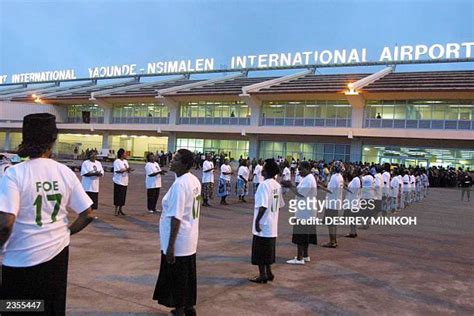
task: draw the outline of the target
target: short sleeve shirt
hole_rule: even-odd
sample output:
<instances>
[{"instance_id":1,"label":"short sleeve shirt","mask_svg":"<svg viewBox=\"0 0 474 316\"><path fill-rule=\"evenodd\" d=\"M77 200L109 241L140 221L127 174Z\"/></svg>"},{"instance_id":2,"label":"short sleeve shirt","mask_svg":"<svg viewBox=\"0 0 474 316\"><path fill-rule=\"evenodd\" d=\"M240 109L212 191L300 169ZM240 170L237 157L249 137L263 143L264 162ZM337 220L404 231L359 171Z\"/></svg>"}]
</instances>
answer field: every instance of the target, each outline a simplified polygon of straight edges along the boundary
<instances>
[{"instance_id":1,"label":"short sleeve shirt","mask_svg":"<svg viewBox=\"0 0 474 316\"><path fill-rule=\"evenodd\" d=\"M284 207L285 203L283 199L281 185L274 179L267 179L260 183L256 192L255 197L254 215L252 229L253 235L264 237L278 237L278 223L279 209ZM261 232L257 232L255 228L255 224L259 211L260 207L265 207L266 211L260 221Z\"/></svg>"},{"instance_id":2,"label":"short sleeve shirt","mask_svg":"<svg viewBox=\"0 0 474 316\"><path fill-rule=\"evenodd\" d=\"M150 176L148 175L153 174L162 170L157 162L147 162L145 166L145 174L146 178L145 183L147 189L160 188L161 188L162 185L161 176L160 174L154 176Z\"/></svg>"},{"instance_id":3,"label":"short sleeve shirt","mask_svg":"<svg viewBox=\"0 0 474 316\"><path fill-rule=\"evenodd\" d=\"M127 160L116 159L114 162L113 167L114 167L113 182L119 185L126 186L128 186L129 178L129 174L128 172L118 173L115 172L129 167Z\"/></svg>"},{"instance_id":4,"label":"short sleeve shirt","mask_svg":"<svg viewBox=\"0 0 474 316\"><path fill-rule=\"evenodd\" d=\"M211 170L212 169L214 168L214 165L212 161L205 160L203 164L203 168L202 183L213 183L214 181L214 170ZM208 170L210 170L212 171L207 172L203 172Z\"/></svg>"},{"instance_id":5,"label":"short sleeve shirt","mask_svg":"<svg viewBox=\"0 0 474 316\"><path fill-rule=\"evenodd\" d=\"M81 182L83 187L86 192L99 192L99 181L100 177L96 176L87 177L83 175L86 174L90 172L99 172L104 173L103 167L99 161L95 161L93 162L89 160L87 160L82 163L81 170L82 181Z\"/></svg>"},{"instance_id":6,"label":"short sleeve shirt","mask_svg":"<svg viewBox=\"0 0 474 316\"><path fill-rule=\"evenodd\" d=\"M66 166L50 159L42 158L35 158L10 167L0 181L0 212L14 214L16 218L11 235L3 250L3 265L13 267L29 267L49 261L62 251L70 243L70 232L68 228L68 209L80 214L92 205L92 201L85 192L75 173Z\"/></svg>"}]
</instances>

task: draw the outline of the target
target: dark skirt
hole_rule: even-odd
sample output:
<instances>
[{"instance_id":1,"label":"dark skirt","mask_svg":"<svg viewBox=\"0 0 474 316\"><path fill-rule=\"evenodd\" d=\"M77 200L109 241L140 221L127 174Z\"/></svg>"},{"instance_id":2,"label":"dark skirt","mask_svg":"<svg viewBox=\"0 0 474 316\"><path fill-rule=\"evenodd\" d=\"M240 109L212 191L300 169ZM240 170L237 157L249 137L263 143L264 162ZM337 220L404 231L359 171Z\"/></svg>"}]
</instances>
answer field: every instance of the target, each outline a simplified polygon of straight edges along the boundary
<instances>
[{"instance_id":1,"label":"dark skirt","mask_svg":"<svg viewBox=\"0 0 474 316\"><path fill-rule=\"evenodd\" d=\"M153 300L157 300L159 304L169 307L191 307L196 305L197 295L196 257L196 254L180 257L175 257L176 261L174 264L167 264L166 257L162 251L161 258L160 271L153 296Z\"/></svg>"},{"instance_id":2,"label":"dark skirt","mask_svg":"<svg viewBox=\"0 0 474 316\"><path fill-rule=\"evenodd\" d=\"M302 246L305 246L311 244L317 245L317 240L316 225L294 225L293 228L292 243Z\"/></svg>"},{"instance_id":3,"label":"dark skirt","mask_svg":"<svg viewBox=\"0 0 474 316\"><path fill-rule=\"evenodd\" d=\"M32 267L12 267L2 266L2 279L1 298L12 300L28 299L33 300L44 300L44 315L65 315L68 266L69 247L65 247L61 252L52 259L48 261ZM15 315L20 313L11 313ZM35 313L26 313L29 314L37 314Z\"/></svg>"},{"instance_id":4,"label":"dark skirt","mask_svg":"<svg viewBox=\"0 0 474 316\"><path fill-rule=\"evenodd\" d=\"M156 211L156 207L159 196L160 190L160 188L150 188L152 189L147 189L147 209L150 211Z\"/></svg>"},{"instance_id":5,"label":"dark skirt","mask_svg":"<svg viewBox=\"0 0 474 316\"><path fill-rule=\"evenodd\" d=\"M254 265L267 265L275 263L276 241L276 237L262 237L254 235L253 234L251 263Z\"/></svg>"},{"instance_id":6,"label":"dark skirt","mask_svg":"<svg viewBox=\"0 0 474 316\"><path fill-rule=\"evenodd\" d=\"M93 203L91 207L93 210L97 210L98 208L98 192L86 192L88 196L92 199Z\"/></svg>"},{"instance_id":7,"label":"dark skirt","mask_svg":"<svg viewBox=\"0 0 474 316\"><path fill-rule=\"evenodd\" d=\"M114 183L114 206L123 206L125 205L127 190L127 186L125 186Z\"/></svg>"}]
</instances>

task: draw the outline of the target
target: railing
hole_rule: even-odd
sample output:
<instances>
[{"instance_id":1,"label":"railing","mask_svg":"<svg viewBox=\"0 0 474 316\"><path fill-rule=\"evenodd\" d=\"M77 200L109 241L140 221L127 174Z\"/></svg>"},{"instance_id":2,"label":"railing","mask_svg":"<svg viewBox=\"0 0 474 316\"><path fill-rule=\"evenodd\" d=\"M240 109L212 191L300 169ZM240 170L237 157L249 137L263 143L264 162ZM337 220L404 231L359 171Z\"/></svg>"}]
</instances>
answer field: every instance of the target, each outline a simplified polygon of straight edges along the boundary
<instances>
[{"instance_id":1,"label":"railing","mask_svg":"<svg viewBox=\"0 0 474 316\"><path fill-rule=\"evenodd\" d=\"M386 119L365 119L365 128L399 128L422 129L434 129L457 130L474 130L474 121L466 120L406 120L392 119L394 120Z\"/></svg>"},{"instance_id":2,"label":"railing","mask_svg":"<svg viewBox=\"0 0 474 316\"><path fill-rule=\"evenodd\" d=\"M250 118L244 117L232 117L204 118L199 118L181 117L179 120L180 124L201 125L250 125Z\"/></svg>"},{"instance_id":3,"label":"railing","mask_svg":"<svg viewBox=\"0 0 474 316\"><path fill-rule=\"evenodd\" d=\"M67 119L67 123L83 123L83 121L82 117L68 117ZM90 123L104 123L104 117L90 117Z\"/></svg>"},{"instance_id":4,"label":"railing","mask_svg":"<svg viewBox=\"0 0 474 316\"><path fill-rule=\"evenodd\" d=\"M167 117L113 117L112 122L114 124L168 124L169 122L169 118Z\"/></svg>"},{"instance_id":5,"label":"railing","mask_svg":"<svg viewBox=\"0 0 474 316\"><path fill-rule=\"evenodd\" d=\"M263 117L262 120L262 126L294 126L317 127L351 127L351 118L275 118Z\"/></svg>"}]
</instances>

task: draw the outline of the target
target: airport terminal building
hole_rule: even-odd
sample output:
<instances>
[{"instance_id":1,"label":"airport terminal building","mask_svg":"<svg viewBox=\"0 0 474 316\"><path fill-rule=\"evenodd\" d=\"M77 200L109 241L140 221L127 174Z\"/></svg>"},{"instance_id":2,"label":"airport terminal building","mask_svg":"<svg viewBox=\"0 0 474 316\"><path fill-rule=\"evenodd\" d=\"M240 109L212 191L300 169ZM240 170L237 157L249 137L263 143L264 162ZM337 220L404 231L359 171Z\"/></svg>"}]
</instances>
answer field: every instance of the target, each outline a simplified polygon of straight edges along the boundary
<instances>
[{"instance_id":1,"label":"airport terminal building","mask_svg":"<svg viewBox=\"0 0 474 316\"><path fill-rule=\"evenodd\" d=\"M60 134L55 151L60 155L70 155L77 145L82 151L87 148L110 149L126 148L132 156L141 157L148 151L173 151L178 148L187 148L193 151L223 153L233 158L291 156L302 159L384 162L427 165L437 165L474 168L474 71L446 71L400 72L389 67L370 73L319 75L310 69L283 76L249 76L247 72L215 76L211 79L196 79L189 75L161 77L146 81L139 77L127 79L109 79L102 83L92 79L74 82L36 83L0 86L0 150L13 151L21 140L22 116L35 112L49 112L56 115Z\"/></svg>"}]
</instances>

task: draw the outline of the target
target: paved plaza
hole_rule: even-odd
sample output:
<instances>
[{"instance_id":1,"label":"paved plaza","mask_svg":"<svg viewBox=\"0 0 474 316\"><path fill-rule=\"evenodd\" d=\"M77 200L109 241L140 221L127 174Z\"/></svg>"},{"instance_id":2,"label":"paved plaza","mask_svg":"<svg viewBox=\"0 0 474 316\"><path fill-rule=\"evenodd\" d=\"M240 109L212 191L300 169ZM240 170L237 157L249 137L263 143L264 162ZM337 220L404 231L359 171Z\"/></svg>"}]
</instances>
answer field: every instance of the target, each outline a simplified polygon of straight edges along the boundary
<instances>
[{"instance_id":1,"label":"paved plaza","mask_svg":"<svg viewBox=\"0 0 474 316\"><path fill-rule=\"evenodd\" d=\"M288 223L289 213L286 207L281 213L277 246L277 262L274 266L275 282L264 285L249 283L246 278L257 275L257 267L250 265L251 229L253 210L253 198L246 204L240 203L235 196L229 199L230 205L222 207L213 199L213 208L202 208L197 259L198 283L198 315L327 315L474 314L474 242L474 202L461 202L459 190L432 188L428 198L398 214L417 217L417 226L372 227L365 231L359 231L359 239L348 239L341 236L349 231L346 227L340 229L338 249L328 249L314 246L310 247L311 262L303 266L288 265L284 262L295 255L296 249L291 242L291 228ZM144 183L143 165L137 165L135 174L131 176L125 211L129 216L116 218L113 214L111 173L107 173L101 182L98 219L82 232L72 238L70 253L67 313L72 315L91 314L145 314L166 315L170 310L157 304L152 297L160 263L158 228L159 216L146 213L146 194ZM161 199L175 177L170 173L164 177ZM320 243L328 240L326 227L319 227L318 236Z\"/></svg>"}]
</instances>

